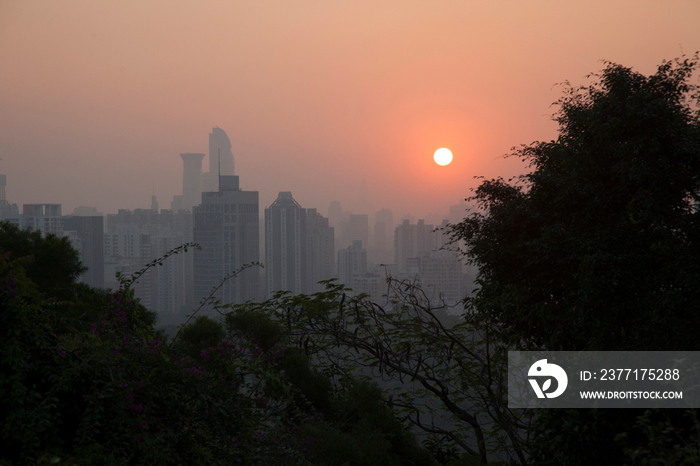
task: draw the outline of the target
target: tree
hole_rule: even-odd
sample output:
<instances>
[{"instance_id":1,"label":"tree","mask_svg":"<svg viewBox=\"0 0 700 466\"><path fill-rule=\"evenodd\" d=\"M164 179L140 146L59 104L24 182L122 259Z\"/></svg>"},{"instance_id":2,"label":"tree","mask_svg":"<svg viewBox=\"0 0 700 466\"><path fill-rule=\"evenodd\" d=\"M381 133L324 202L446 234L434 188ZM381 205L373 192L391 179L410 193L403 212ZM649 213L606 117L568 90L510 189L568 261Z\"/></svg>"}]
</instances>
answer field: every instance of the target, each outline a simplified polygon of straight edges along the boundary
<instances>
[{"instance_id":1,"label":"tree","mask_svg":"<svg viewBox=\"0 0 700 466\"><path fill-rule=\"evenodd\" d=\"M186 355L195 359L201 356L202 351L212 347L216 347L226 337L226 333L222 324L206 316L197 316L194 320L182 328L179 339L176 343L176 347Z\"/></svg>"},{"instance_id":2,"label":"tree","mask_svg":"<svg viewBox=\"0 0 700 466\"><path fill-rule=\"evenodd\" d=\"M276 364L285 381L292 385L290 402L298 411L312 415L299 430L307 447L308 459L313 464L339 465L434 465L435 461L427 450L420 447L413 434L387 404L383 393L374 382L347 372L340 378L333 378L327 366L320 364L303 348L295 344L299 341L296 333L292 332L278 320L271 319L273 307L271 302L261 304L249 304L233 307L234 311L225 314L225 320L230 339L240 344L259 351L276 353L280 355ZM284 395L277 386L265 391L267 398L274 399ZM333 301L325 300L330 294L324 294L322 299L325 310L333 308ZM295 300L310 301L310 297L298 296ZM279 296L283 300L290 297L283 294Z\"/></svg>"},{"instance_id":3,"label":"tree","mask_svg":"<svg viewBox=\"0 0 700 466\"><path fill-rule=\"evenodd\" d=\"M10 258L15 259L27 256L31 257L31 263L26 266L26 272L29 279L36 284L41 292L47 294L57 290L68 290L75 282L80 275L87 270L80 261L79 253L71 245L67 237L59 237L52 233L42 236L40 231L34 230L22 230L11 222L3 221L0 225L0 250L3 254L10 253Z\"/></svg>"},{"instance_id":4,"label":"tree","mask_svg":"<svg viewBox=\"0 0 700 466\"><path fill-rule=\"evenodd\" d=\"M371 375L384 381L390 395L389 403L397 414L423 432L439 439L434 445L457 448L475 463L484 465L493 460L506 460L524 464L527 457L525 443L531 412L514 412L507 407L506 376L507 352L505 346L494 340L492 332L480 332L457 316L449 316L445 305L434 307L431 301L415 283L390 279L388 295L392 300L389 305L381 306L361 296L354 298L347 297L343 286L328 282L326 291L309 296L280 293L267 302L240 309L236 312L267 314L282 325L298 347L311 358L312 363L339 383L348 378Z\"/></svg>"},{"instance_id":5,"label":"tree","mask_svg":"<svg viewBox=\"0 0 700 466\"><path fill-rule=\"evenodd\" d=\"M381 464L434 465L433 459L386 406L381 393L375 386L361 381L350 381L338 392L324 374L312 367L302 350L286 346L280 326L258 315L244 315L227 320L226 326L210 318L194 316L169 345L154 328L154 317L135 300L131 286L148 268L158 266L167 256L185 251L193 244L184 244L130 277L120 276L120 291L101 291L71 284L69 295L81 297L79 303L46 298L28 278L25 267L35 264L29 256L12 259L10 253L0 255L0 463L15 465L54 464L146 465L157 464ZM53 288L59 295L66 290Z\"/></svg>"},{"instance_id":6,"label":"tree","mask_svg":"<svg viewBox=\"0 0 700 466\"><path fill-rule=\"evenodd\" d=\"M463 241L463 254L479 268L477 291L465 301L468 321L478 328L495 330L512 349L577 350L700 350L697 330L700 326L700 133L699 99L696 87L689 83L698 63L698 55L664 63L649 77L610 62L588 87L567 87L554 119L559 123L559 136L555 141L534 143L514 150L514 155L528 162L533 171L513 180L484 180L472 198L480 209L450 229L454 242ZM668 415L663 431L646 428L653 416L647 412L637 421L640 411L548 410L539 413L530 448L533 464L643 464L672 463L671 453L662 461L659 446L687 442L689 451L700 447L692 433L698 431L698 422L672 425L680 417L696 420L696 416Z\"/></svg>"},{"instance_id":7,"label":"tree","mask_svg":"<svg viewBox=\"0 0 700 466\"><path fill-rule=\"evenodd\" d=\"M511 345L552 350L690 350L699 348L696 333L700 319L700 216L695 208L700 192L700 124L696 88L688 83L697 63L695 58L666 62L648 77L611 62L589 87L568 88L555 116L560 134L556 141L534 143L516 150L513 154L528 162L534 171L510 182L499 179L482 182L473 198L481 209L450 229L454 240L465 240L464 255L479 268L479 290L466 304L476 322L501 329Z\"/></svg>"},{"instance_id":8,"label":"tree","mask_svg":"<svg viewBox=\"0 0 700 466\"><path fill-rule=\"evenodd\" d=\"M0 463L20 465L39 464L256 464L275 463L304 464L306 455L292 421L303 423L308 418L288 408L288 397L283 396L267 404L262 388L274 387L284 394L289 394L289 387L275 366L276 354L264 351L252 352L227 340L208 322L194 322L192 331L184 330L183 345L197 357L185 356L177 346L166 346L133 296L131 286L139 274L130 281L122 277L122 290L104 295L86 292L87 301L75 311L68 302L45 298L25 274L25 267L36 264L26 256L12 260L9 254L0 255ZM207 344L213 345L194 353ZM59 294L66 290L54 288Z\"/></svg>"}]
</instances>

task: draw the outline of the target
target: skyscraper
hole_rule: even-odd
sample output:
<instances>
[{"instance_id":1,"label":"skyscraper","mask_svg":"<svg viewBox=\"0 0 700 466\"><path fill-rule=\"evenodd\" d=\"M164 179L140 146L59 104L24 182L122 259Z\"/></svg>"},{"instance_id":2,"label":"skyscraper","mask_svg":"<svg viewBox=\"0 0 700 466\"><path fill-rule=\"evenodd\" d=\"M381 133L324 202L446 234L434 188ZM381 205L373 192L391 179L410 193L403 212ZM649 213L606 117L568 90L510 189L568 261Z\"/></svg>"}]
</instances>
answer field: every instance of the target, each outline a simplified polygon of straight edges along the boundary
<instances>
[{"instance_id":1,"label":"skyscraper","mask_svg":"<svg viewBox=\"0 0 700 466\"><path fill-rule=\"evenodd\" d=\"M51 233L58 235L62 234L63 228L62 204L23 204L23 209L21 221L21 228L26 229L38 230L44 235Z\"/></svg>"},{"instance_id":2,"label":"skyscraper","mask_svg":"<svg viewBox=\"0 0 700 466\"><path fill-rule=\"evenodd\" d=\"M63 225L63 232L65 236L69 231L74 231L81 247L77 248L80 255L80 259L83 264L88 269L78 280L91 286L100 288L104 287L104 220L102 216L76 216L64 218Z\"/></svg>"},{"instance_id":3,"label":"skyscraper","mask_svg":"<svg viewBox=\"0 0 700 466\"><path fill-rule=\"evenodd\" d=\"M202 188L201 184L202 176L202 161L205 154L197 153L184 153L180 155L183 161L183 204L182 208L192 211L193 207L199 204Z\"/></svg>"},{"instance_id":4,"label":"skyscraper","mask_svg":"<svg viewBox=\"0 0 700 466\"><path fill-rule=\"evenodd\" d=\"M219 165L219 154L220 156L220 166L221 170L220 174L226 176L231 176L235 175L234 164L234 160L232 152L232 145L228 136L224 130L218 127L214 127L209 135L209 172L218 173Z\"/></svg>"},{"instance_id":5,"label":"skyscraper","mask_svg":"<svg viewBox=\"0 0 700 466\"><path fill-rule=\"evenodd\" d=\"M335 274L335 247L334 228L329 226L329 219L324 217L314 208L306 209L306 225L307 275L308 283L306 292L309 293L324 291L324 287L318 284L319 281L332 278Z\"/></svg>"},{"instance_id":6,"label":"skyscraper","mask_svg":"<svg viewBox=\"0 0 700 466\"><path fill-rule=\"evenodd\" d=\"M107 228L104 235L104 286L116 290L119 286L114 273L119 272L129 275L141 269L148 263L161 257L169 251L183 244L193 240L192 214L186 211L174 212L165 208L159 212L153 209L138 209L134 210L120 209L118 214L107 214ZM191 311L195 301L193 297L193 250L186 253L173 255L163 262L161 266L150 268L132 287L141 303L167 320L169 315Z\"/></svg>"},{"instance_id":7,"label":"skyscraper","mask_svg":"<svg viewBox=\"0 0 700 466\"><path fill-rule=\"evenodd\" d=\"M336 233L338 233L341 225L343 215L342 204L338 201L331 201L329 208L329 213L328 217L330 226L335 228Z\"/></svg>"},{"instance_id":8,"label":"skyscraper","mask_svg":"<svg viewBox=\"0 0 700 466\"><path fill-rule=\"evenodd\" d=\"M352 246L338 251L338 271L339 283L343 284L348 287L355 289L355 278L364 276L367 272L367 252L362 246L362 242L358 240L354 240Z\"/></svg>"},{"instance_id":9,"label":"skyscraper","mask_svg":"<svg viewBox=\"0 0 700 466\"><path fill-rule=\"evenodd\" d=\"M394 242L395 262L400 272L406 271L408 263L407 260L413 258L417 258L420 253L434 251L436 248L436 237L433 231L433 225L425 224L424 220L419 220L416 225L411 225L408 219L404 219L402 224L396 227L394 237Z\"/></svg>"},{"instance_id":10,"label":"skyscraper","mask_svg":"<svg viewBox=\"0 0 700 466\"><path fill-rule=\"evenodd\" d=\"M278 291L289 291L294 294L307 293L306 232L306 211L293 198L291 192L280 192L277 199L265 211L265 241L266 245L265 252L266 257L265 266L268 294Z\"/></svg>"},{"instance_id":11,"label":"skyscraper","mask_svg":"<svg viewBox=\"0 0 700 466\"><path fill-rule=\"evenodd\" d=\"M461 300L464 296L462 285L462 276L461 265L457 256L454 252L445 250L440 251L424 252L419 254L419 262L420 282L428 298L435 303L440 303L442 299L450 304L454 304Z\"/></svg>"},{"instance_id":12,"label":"skyscraper","mask_svg":"<svg viewBox=\"0 0 700 466\"><path fill-rule=\"evenodd\" d=\"M2 174L0 174L0 207L2 207L7 203L6 198L6 175Z\"/></svg>"},{"instance_id":13,"label":"skyscraper","mask_svg":"<svg viewBox=\"0 0 700 466\"><path fill-rule=\"evenodd\" d=\"M349 217L349 225L350 241L354 242L358 240L362 241L363 246L367 247L369 243L369 223L367 214L351 214Z\"/></svg>"},{"instance_id":14,"label":"skyscraper","mask_svg":"<svg viewBox=\"0 0 700 466\"><path fill-rule=\"evenodd\" d=\"M371 255L376 262L385 263L391 263L393 259L393 235L394 231L393 214L391 210L385 208L375 213L374 240L374 246L371 250Z\"/></svg>"},{"instance_id":15,"label":"skyscraper","mask_svg":"<svg viewBox=\"0 0 700 466\"><path fill-rule=\"evenodd\" d=\"M218 190L218 175L231 176L235 175L234 168L234 160L232 152L232 145L229 138L224 130L218 127L214 127L209 135L209 172L203 174L203 190L209 192L213 192Z\"/></svg>"},{"instance_id":16,"label":"skyscraper","mask_svg":"<svg viewBox=\"0 0 700 466\"><path fill-rule=\"evenodd\" d=\"M21 217L19 213L19 207L15 204L10 204L6 198L6 175L0 175L0 220L7 221L21 227Z\"/></svg>"},{"instance_id":17,"label":"skyscraper","mask_svg":"<svg viewBox=\"0 0 700 466\"><path fill-rule=\"evenodd\" d=\"M257 191L242 191L239 187L239 176L220 176L218 192L202 192L201 204L194 209L194 242L200 244L202 250L195 250L194 259L194 277L195 299L206 299L213 287L218 285L225 276L239 269L244 265L259 261L259 195ZM239 273L225 282L214 296L223 302L238 304L257 299L259 271L254 266Z\"/></svg>"}]
</instances>

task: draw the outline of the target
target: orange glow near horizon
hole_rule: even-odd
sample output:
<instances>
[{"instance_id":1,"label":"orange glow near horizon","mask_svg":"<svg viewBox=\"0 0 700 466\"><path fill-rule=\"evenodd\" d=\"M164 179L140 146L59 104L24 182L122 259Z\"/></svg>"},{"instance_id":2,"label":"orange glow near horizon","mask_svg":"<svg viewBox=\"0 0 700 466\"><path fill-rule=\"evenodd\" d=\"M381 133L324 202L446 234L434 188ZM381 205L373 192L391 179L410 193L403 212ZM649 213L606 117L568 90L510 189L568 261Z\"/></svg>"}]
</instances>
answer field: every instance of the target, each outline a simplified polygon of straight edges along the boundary
<instances>
[{"instance_id":1,"label":"orange glow near horizon","mask_svg":"<svg viewBox=\"0 0 700 466\"><path fill-rule=\"evenodd\" d=\"M550 104L561 96L560 82L585 85L587 75L604 67L601 59L619 63L648 75L663 61L700 49L696 20L700 15L700 3L677 0L635 3L634 9L626 2L511 2L505 9L496 2L425 2L414 0L335 2L232 2L221 0L206 2L95 2L91 0L70 0L63 2L5 2L0 5L0 173L7 175L7 200L12 203L61 203L65 214L80 205L91 205L106 213L149 206L153 187L162 207L169 207L172 196L182 194L182 168L179 152L208 152L207 135L215 125L225 130L232 142L236 169L242 189L259 191L261 209L273 202L279 191L290 191L303 207L316 208L326 216L330 201L341 201L345 210L371 214L386 206L399 215L441 215L480 183L474 176L512 178L529 170L517 157L505 157L513 147L557 137ZM457 154L446 170L425 156L444 146ZM368 200L357 194L364 179Z\"/></svg>"}]
</instances>

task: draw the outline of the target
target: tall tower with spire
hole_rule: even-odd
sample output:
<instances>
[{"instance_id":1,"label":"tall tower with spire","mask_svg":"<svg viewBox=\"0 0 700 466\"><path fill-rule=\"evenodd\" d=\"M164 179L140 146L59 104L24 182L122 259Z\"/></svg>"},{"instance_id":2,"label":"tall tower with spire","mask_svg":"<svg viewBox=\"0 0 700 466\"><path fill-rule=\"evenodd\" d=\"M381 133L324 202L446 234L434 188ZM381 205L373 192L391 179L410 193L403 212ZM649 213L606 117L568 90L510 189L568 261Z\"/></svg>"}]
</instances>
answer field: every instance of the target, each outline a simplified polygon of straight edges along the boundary
<instances>
[{"instance_id":1,"label":"tall tower with spire","mask_svg":"<svg viewBox=\"0 0 700 466\"><path fill-rule=\"evenodd\" d=\"M159 211L159 204L156 197L155 193L155 189L154 188L151 200L151 210L155 211L157 214Z\"/></svg>"},{"instance_id":2,"label":"tall tower with spire","mask_svg":"<svg viewBox=\"0 0 700 466\"><path fill-rule=\"evenodd\" d=\"M235 175L233 154L231 141L224 130L218 127L214 127L209 135L209 171L203 175L203 190L211 192L218 190L218 175L229 176ZM219 162L220 164L220 172L219 169Z\"/></svg>"}]
</instances>

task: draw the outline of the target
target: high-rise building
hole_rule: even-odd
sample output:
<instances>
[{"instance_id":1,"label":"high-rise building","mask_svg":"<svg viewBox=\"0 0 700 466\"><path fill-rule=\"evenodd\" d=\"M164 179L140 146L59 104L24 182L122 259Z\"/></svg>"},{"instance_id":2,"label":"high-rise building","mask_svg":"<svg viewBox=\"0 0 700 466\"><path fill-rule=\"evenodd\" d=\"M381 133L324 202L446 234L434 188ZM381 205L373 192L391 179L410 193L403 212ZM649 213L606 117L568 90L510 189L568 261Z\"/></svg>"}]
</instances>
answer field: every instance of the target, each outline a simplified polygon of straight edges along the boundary
<instances>
[{"instance_id":1,"label":"high-rise building","mask_svg":"<svg viewBox=\"0 0 700 466\"><path fill-rule=\"evenodd\" d=\"M363 245L368 246L369 242L369 223L367 214L351 214L349 217L349 225L350 239L354 244L354 241L361 241Z\"/></svg>"},{"instance_id":2,"label":"high-rise building","mask_svg":"<svg viewBox=\"0 0 700 466\"><path fill-rule=\"evenodd\" d=\"M375 213L374 240L373 252L372 256L375 261L379 263L389 263L394 259L393 248L393 237L394 229L393 212L389 209L385 208Z\"/></svg>"},{"instance_id":3,"label":"high-rise building","mask_svg":"<svg viewBox=\"0 0 700 466\"><path fill-rule=\"evenodd\" d=\"M434 233L435 235L436 249L452 249L452 238L448 228L449 224L449 220L445 219L441 223L439 227L436 228Z\"/></svg>"},{"instance_id":4,"label":"high-rise building","mask_svg":"<svg viewBox=\"0 0 700 466\"><path fill-rule=\"evenodd\" d=\"M338 278L340 283L354 290L356 285L355 280L356 277L363 277L367 272L367 252L362 246L362 241L356 240L349 248L338 250Z\"/></svg>"},{"instance_id":5,"label":"high-rise building","mask_svg":"<svg viewBox=\"0 0 700 466\"><path fill-rule=\"evenodd\" d=\"M192 242L192 215L187 211L173 212L164 208L161 212L150 209L136 209L135 211L120 209L118 213L107 215L107 227L104 237L104 280L106 288L119 289L119 284L115 277L116 271L128 276L140 270L148 263L163 256L169 251L188 242ZM193 250L172 256L164 261L162 266L151 267L132 287L143 305L167 319L167 315L191 311L194 305L193 286Z\"/></svg>"},{"instance_id":6,"label":"high-rise building","mask_svg":"<svg viewBox=\"0 0 700 466\"><path fill-rule=\"evenodd\" d=\"M183 204L182 208L192 211L193 207L199 204L202 188L201 184L202 180L202 161L205 154L197 153L184 153L180 155L183 161Z\"/></svg>"},{"instance_id":7,"label":"high-rise building","mask_svg":"<svg viewBox=\"0 0 700 466\"><path fill-rule=\"evenodd\" d=\"M0 207L0 220L15 224L16 225L21 228L22 223L21 218L22 218L19 212L19 207L15 204L6 203L6 204Z\"/></svg>"},{"instance_id":8,"label":"high-rise building","mask_svg":"<svg viewBox=\"0 0 700 466\"><path fill-rule=\"evenodd\" d=\"M307 213L293 198L291 192L280 192L277 199L265 211L265 254L266 258L265 267L268 295L277 291L289 291L294 294L307 293L307 289L306 226Z\"/></svg>"},{"instance_id":9,"label":"high-rise building","mask_svg":"<svg viewBox=\"0 0 700 466\"><path fill-rule=\"evenodd\" d=\"M306 209L306 231L307 273L308 283L306 293L312 293L324 291L324 287L318 284L319 281L332 278L335 274L335 247L334 228L329 226L329 219L324 217L313 208Z\"/></svg>"},{"instance_id":10,"label":"high-rise building","mask_svg":"<svg viewBox=\"0 0 700 466\"><path fill-rule=\"evenodd\" d=\"M328 214L329 221L329 225L335 229L336 233L340 234L339 233L340 228L343 216L342 204L338 201L331 201L329 208L329 216Z\"/></svg>"},{"instance_id":11,"label":"high-rise building","mask_svg":"<svg viewBox=\"0 0 700 466\"><path fill-rule=\"evenodd\" d=\"M228 136L224 130L218 127L214 127L209 135L209 172L218 173L220 159L220 174L224 176L231 176L235 175L234 164L234 160L232 152L232 145Z\"/></svg>"},{"instance_id":12,"label":"high-rise building","mask_svg":"<svg viewBox=\"0 0 700 466\"><path fill-rule=\"evenodd\" d=\"M194 241L201 246L202 250L195 250L194 259L194 289L196 299L204 299L208 297L213 288L220 284L222 279L247 264L259 262L259 195L257 191L241 191L238 176L221 176L218 183L219 189L214 192L202 192L201 204L194 209ZM227 280L213 296L225 303L240 304L257 298L259 272L257 267L250 267ZM211 306L204 312L212 312Z\"/></svg>"},{"instance_id":13,"label":"high-rise building","mask_svg":"<svg viewBox=\"0 0 700 466\"><path fill-rule=\"evenodd\" d=\"M224 130L218 127L214 127L209 135L209 172L203 174L203 190L209 192L213 192L218 190L218 175L231 176L235 175L234 164L234 160L232 152L232 145L229 138Z\"/></svg>"},{"instance_id":14,"label":"high-rise building","mask_svg":"<svg viewBox=\"0 0 700 466\"><path fill-rule=\"evenodd\" d=\"M192 310L193 303L192 290L192 274L193 252L188 251L188 253L173 255L164 260L161 266L152 267L140 278L137 287L142 287L147 297L143 304L163 316L179 312ZM164 221L163 223L146 225L141 229L140 250L142 257L152 260L161 258L168 252L183 244L183 236Z\"/></svg>"},{"instance_id":15,"label":"high-rise building","mask_svg":"<svg viewBox=\"0 0 700 466\"><path fill-rule=\"evenodd\" d=\"M368 273L353 276L353 284L352 288L355 294L365 294L369 295L369 299L373 302L382 305L387 303L383 296L387 293L386 278L379 273L373 272L368 272Z\"/></svg>"},{"instance_id":16,"label":"high-rise building","mask_svg":"<svg viewBox=\"0 0 700 466\"><path fill-rule=\"evenodd\" d=\"M0 174L0 207L2 207L7 204L6 197L6 181L7 183L6 175L2 174Z\"/></svg>"},{"instance_id":17,"label":"high-rise building","mask_svg":"<svg viewBox=\"0 0 700 466\"><path fill-rule=\"evenodd\" d=\"M172 200L171 203L171 209L170 209L173 213L177 213L178 211L183 209L183 196L181 195L174 195Z\"/></svg>"},{"instance_id":18,"label":"high-rise building","mask_svg":"<svg viewBox=\"0 0 700 466\"><path fill-rule=\"evenodd\" d=\"M419 220L417 224L411 225L408 219L404 219L402 224L396 227L394 235L394 240L395 262L400 272L406 271L407 267L407 260L411 258L416 258L420 253L429 252L436 250L436 238L433 229L433 225L425 224L424 220Z\"/></svg>"},{"instance_id":19,"label":"high-rise building","mask_svg":"<svg viewBox=\"0 0 700 466\"><path fill-rule=\"evenodd\" d=\"M104 214L98 211L97 207L79 206L75 207L71 215L74 216L86 217L93 216L97 216L104 217Z\"/></svg>"},{"instance_id":20,"label":"high-rise building","mask_svg":"<svg viewBox=\"0 0 700 466\"><path fill-rule=\"evenodd\" d=\"M88 269L79 277L79 281L91 286L100 288L104 287L104 221L102 216L76 216L64 218L63 225L63 235L70 235L69 232L75 232L75 236L79 241L76 248L80 254L80 259L82 263Z\"/></svg>"},{"instance_id":21,"label":"high-rise building","mask_svg":"<svg viewBox=\"0 0 700 466\"><path fill-rule=\"evenodd\" d=\"M63 229L62 204L24 204L23 207L21 222L21 228L26 229L38 230L44 235L51 233L58 235L62 233Z\"/></svg>"},{"instance_id":22,"label":"high-rise building","mask_svg":"<svg viewBox=\"0 0 700 466\"><path fill-rule=\"evenodd\" d=\"M467 211L469 207L463 199L458 205L453 205L449 207L449 212L448 217L449 223L455 224L461 222L467 215Z\"/></svg>"},{"instance_id":23,"label":"high-rise building","mask_svg":"<svg viewBox=\"0 0 700 466\"><path fill-rule=\"evenodd\" d=\"M334 227L335 241L335 245L334 258L337 253L337 250L341 248L340 244L342 243L342 232L343 212L341 203L338 201L331 201L328 212L329 226Z\"/></svg>"},{"instance_id":24,"label":"high-rise building","mask_svg":"<svg viewBox=\"0 0 700 466\"><path fill-rule=\"evenodd\" d=\"M423 290L428 298L435 303L441 303L443 300L449 304L455 304L464 297L464 293L462 285L462 275L461 265L455 253L451 251L441 250L441 251L425 252L419 253L419 264L420 282Z\"/></svg>"},{"instance_id":25,"label":"high-rise building","mask_svg":"<svg viewBox=\"0 0 700 466\"><path fill-rule=\"evenodd\" d=\"M6 175L0 175L0 220L7 221L16 225L21 228L21 217L19 213L19 207L15 204L10 204L6 198Z\"/></svg>"}]
</instances>

